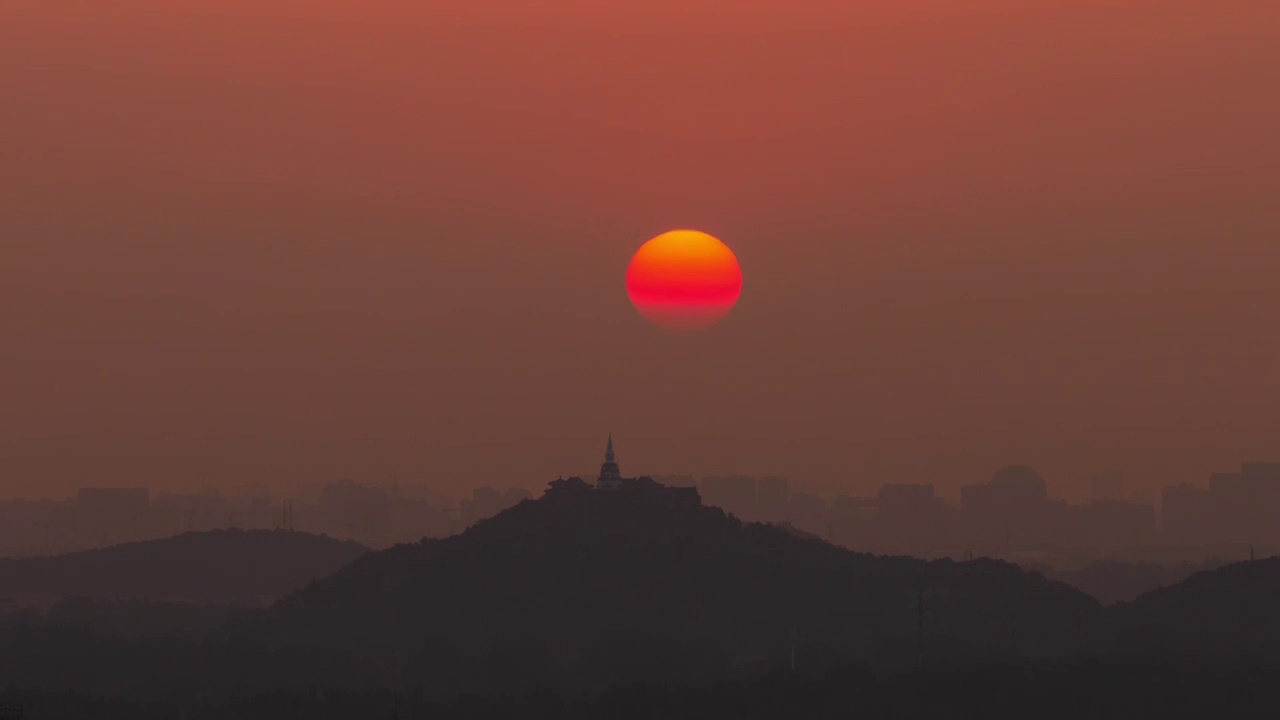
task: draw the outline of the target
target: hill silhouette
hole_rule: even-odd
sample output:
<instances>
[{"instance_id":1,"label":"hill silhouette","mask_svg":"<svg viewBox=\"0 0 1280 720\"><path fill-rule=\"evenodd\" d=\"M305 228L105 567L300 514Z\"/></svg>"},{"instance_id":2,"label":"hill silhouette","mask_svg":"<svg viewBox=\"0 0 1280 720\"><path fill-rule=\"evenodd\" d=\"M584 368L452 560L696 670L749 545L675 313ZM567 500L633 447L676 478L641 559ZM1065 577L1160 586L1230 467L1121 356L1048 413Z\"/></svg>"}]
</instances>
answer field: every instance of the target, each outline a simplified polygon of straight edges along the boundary
<instances>
[{"instance_id":1,"label":"hill silhouette","mask_svg":"<svg viewBox=\"0 0 1280 720\"><path fill-rule=\"evenodd\" d=\"M1280 659L1280 556L1255 561L1235 563L1193 575L1180 583L1144 594L1132 602L1119 604L1107 610L1121 651L1146 655L1154 653L1212 663L1223 659L1264 658L1273 663Z\"/></svg>"},{"instance_id":2,"label":"hill silhouette","mask_svg":"<svg viewBox=\"0 0 1280 720\"><path fill-rule=\"evenodd\" d=\"M282 596L315 579L329 575L369 550L358 544L300 532L232 529L187 533L163 539L132 543L48 557L0 560L0 594L35 594L61 597L174 599L191 602L216 602L249 596Z\"/></svg>"},{"instance_id":3,"label":"hill silhouette","mask_svg":"<svg viewBox=\"0 0 1280 720\"><path fill-rule=\"evenodd\" d=\"M398 692L444 698L479 692L493 698L550 690L572 697L627 685L709 687L789 673L793 654L799 675L858 666L881 678L914 668L923 655L927 677L958 677L987 668L1075 667L1059 683L1066 693L1079 678L1164 667L1176 679L1190 660L1203 661L1206 684L1233 668L1256 668L1280 646L1280 628L1270 616L1280 597L1280 558L1227 566L1107 609L1080 591L1006 563L985 559L962 563L858 554L797 533L790 528L746 523L684 495L623 489L605 493L570 485L567 490L522 503L453 537L363 554L330 575L285 596L268 611L150 601L68 601L42 612L0 614L0 671L18 687L183 702L199 697L240 697L244 692L293 693L303 703L316 692ZM246 562L226 547L259 551L267 545L361 549L312 535L232 532L173 537L145 554L151 568L198 568L206 555ZM90 564L100 553L76 553L64 573ZM138 548L122 545L108 554L120 563ZM243 581L240 589L269 589Z\"/></svg>"},{"instance_id":4,"label":"hill silhouette","mask_svg":"<svg viewBox=\"0 0 1280 720\"><path fill-rule=\"evenodd\" d=\"M1096 598L1105 606L1134 600L1146 593L1175 585L1204 570L1211 570L1221 566L1221 562L1209 560L1199 565L1185 562L1169 565L1152 562L1131 562L1100 560L1076 569L1060 570L1047 566L1023 564L1024 569L1039 572L1050 579L1062 582L1079 589Z\"/></svg>"},{"instance_id":5,"label":"hill silhouette","mask_svg":"<svg viewBox=\"0 0 1280 720\"><path fill-rule=\"evenodd\" d=\"M429 678L452 689L518 690L542 683L594 689L626 681L686 681L780 668L790 663L793 636L797 665L861 663L876 667L904 667L918 662L921 636L916 603L924 597L923 652L932 662L962 662L975 658L1010 655L1058 655L1089 651L1102 606L1084 593L1008 564L984 559L965 563L858 554L778 527L745 523L686 496L637 488L603 492L577 488L526 501L455 536L375 552L285 598L272 609L269 621L249 632L277 649L314 647L361 652L388 677Z\"/></svg>"}]
</instances>

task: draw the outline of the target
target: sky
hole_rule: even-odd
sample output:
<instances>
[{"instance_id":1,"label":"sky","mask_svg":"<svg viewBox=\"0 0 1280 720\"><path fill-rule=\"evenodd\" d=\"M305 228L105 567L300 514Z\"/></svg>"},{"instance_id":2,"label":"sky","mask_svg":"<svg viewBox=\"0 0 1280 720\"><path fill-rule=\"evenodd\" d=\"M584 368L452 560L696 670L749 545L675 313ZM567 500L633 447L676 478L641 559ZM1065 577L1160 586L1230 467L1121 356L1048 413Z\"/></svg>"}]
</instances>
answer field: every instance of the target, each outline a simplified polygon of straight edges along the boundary
<instances>
[{"instance_id":1,"label":"sky","mask_svg":"<svg viewBox=\"0 0 1280 720\"><path fill-rule=\"evenodd\" d=\"M612 431L623 473L781 474L811 492L869 494L884 482L931 482L946 496L1012 462L1038 467L1055 496L1083 501L1093 472L1121 468L1137 494L1280 455L1280 92L1280 6L1270 0L894 0L544 0L309 0L10 0L0 5L0 427L0 495L59 496L81 486L148 485L157 493L260 485L276 490L338 479L421 482L458 495L479 484L537 489L561 474L594 473ZM645 239L682 226L709 231L733 247L744 275L740 304L718 327L688 338L646 325L625 295L626 264Z\"/></svg>"}]
</instances>

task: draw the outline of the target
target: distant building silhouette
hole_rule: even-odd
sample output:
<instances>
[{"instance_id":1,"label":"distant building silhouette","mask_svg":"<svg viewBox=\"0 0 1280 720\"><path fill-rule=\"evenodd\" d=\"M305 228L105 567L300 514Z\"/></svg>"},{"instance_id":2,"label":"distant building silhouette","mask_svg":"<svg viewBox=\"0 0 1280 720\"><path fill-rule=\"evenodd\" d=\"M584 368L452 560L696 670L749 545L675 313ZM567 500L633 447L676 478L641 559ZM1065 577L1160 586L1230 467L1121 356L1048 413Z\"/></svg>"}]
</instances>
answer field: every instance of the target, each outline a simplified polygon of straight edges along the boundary
<instances>
[{"instance_id":1,"label":"distant building silhouette","mask_svg":"<svg viewBox=\"0 0 1280 720\"><path fill-rule=\"evenodd\" d=\"M834 499L831 511L833 531L831 541L846 547L867 551L882 550L886 544L879 531L879 503L876 497L855 497L841 494Z\"/></svg>"},{"instance_id":2,"label":"distant building silhouette","mask_svg":"<svg viewBox=\"0 0 1280 720\"><path fill-rule=\"evenodd\" d=\"M1161 526L1165 541L1184 544L1224 543L1243 544L1263 543L1280 544L1280 524L1275 521L1280 515L1280 462L1246 462L1237 473L1215 473L1209 478L1208 488L1199 488L1186 483L1165 488L1162 498Z\"/></svg>"},{"instance_id":3,"label":"distant building silhouette","mask_svg":"<svg viewBox=\"0 0 1280 720\"><path fill-rule=\"evenodd\" d=\"M936 497L933 484L886 484L880 490L876 500L877 512L876 532L878 543L898 551L919 555L945 552L955 532L955 511Z\"/></svg>"},{"instance_id":4,"label":"distant building silhouette","mask_svg":"<svg viewBox=\"0 0 1280 720\"><path fill-rule=\"evenodd\" d=\"M1136 548L1155 542L1158 537L1158 528L1154 505L1129 502L1123 499L1094 499L1089 505L1071 508L1072 526L1062 541L1092 547L1099 556L1105 555L1105 550L1115 548Z\"/></svg>"},{"instance_id":5,"label":"distant building silhouette","mask_svg":"<svg viewBox=\"0 0 1280 720\"><path fill-rule=\"evenodd\" d=\"M1251 549L1267 557L1280 549L1280 462L1244 462L1237 471L1214 473L1205 485L1182 484L1165 487L1160 496L1129 492L1119 471L1099 472L1091 478L1091 501L1079 506L1052 499L1043 476L1029 466L1013 465L1001 469L987 482L961 487L959 502L939 496L934 483L884 483L873 497L836 496L834 502L792 489L786 477L676 475L623 477L610 433L599 472L586 481L576 476L551 482L547 492L642 492L705 500L745 521L782 524L854 549L874 553L958 558L988 555L1063 568L1079 568L1095 560L1146 560L1199 563L1206 558L1246 559ZM285 525L302 532L323 533L376 548L453 534L532 497L526 489L479 487L459 502L433 492L430 485L371 486L347 480L336 483L308 482L291 491L286 523L283 506L260 489L225 496L210 488L198 493L152 495L146 488L83 488L70 500L0 500L0 558L52 554L220 528L269 529Z\"/></svg>"},{"instance_id":6,"label":"distant building silhouette","mask_svg":"<svg viewBox=\"0 0 1280 720\"><path fill-rule=\"evenodd\" d=\"M1061 524L1061 519L1054 516L1055 504L1050 501L1044 479L1035 469L1024 465L1011 465L1000 469L988 483L961 487L961 507L973 544L985 554L1004 555L1016 551L1034 549L1047 543Z\"/></svg>"},{"instance_id":7,"label":"distant building silhouette","mask_svg":"<svg viewBox=\"0 0 1280 720\"><path fill-rule=\"evenodd\" d=\"M881 513L897 516L908 516L914 513L926 512L932 509L937 501L932 484L886 484L881 487L877 498Z\"/></svg>"}]
</instances>

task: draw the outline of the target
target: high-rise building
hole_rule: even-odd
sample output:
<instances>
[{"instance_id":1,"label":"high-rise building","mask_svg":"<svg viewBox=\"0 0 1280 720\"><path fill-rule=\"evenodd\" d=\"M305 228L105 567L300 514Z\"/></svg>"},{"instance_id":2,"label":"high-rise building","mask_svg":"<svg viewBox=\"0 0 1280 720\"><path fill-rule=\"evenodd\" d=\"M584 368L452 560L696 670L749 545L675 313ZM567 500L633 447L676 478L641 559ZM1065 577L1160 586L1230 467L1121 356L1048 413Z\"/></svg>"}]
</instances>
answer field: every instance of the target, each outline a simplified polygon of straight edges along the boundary
<instances>
[{"instance_id":1,"label":"high-rise building","mask_svg":"<svg viewBox=\"0 0 1280 720\"><path fill-rule=\"evenodd\" d=\"M961 486L961 509L964 516L970 541L979 552L1008 552L1041 546L1052 539L1060 530L1060 512L1066 506L1049 500L1045 481L1037 471L1023 464L1003 467L985 484Z\"/></svg>"}]
</instances>

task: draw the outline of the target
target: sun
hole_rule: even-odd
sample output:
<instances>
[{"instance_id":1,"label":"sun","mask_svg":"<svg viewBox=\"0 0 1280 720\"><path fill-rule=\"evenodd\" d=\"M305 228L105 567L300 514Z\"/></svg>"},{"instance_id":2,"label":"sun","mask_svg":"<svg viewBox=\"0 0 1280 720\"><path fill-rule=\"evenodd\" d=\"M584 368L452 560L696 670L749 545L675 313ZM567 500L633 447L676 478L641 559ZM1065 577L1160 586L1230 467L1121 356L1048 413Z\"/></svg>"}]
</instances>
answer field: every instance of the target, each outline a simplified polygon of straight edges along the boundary
<instances>
[{"instance_id":1,"label":"sun","mask_svg":"<svg viewBox=\"0 0 1280 720\"><path fill-rule=\"evenodd\" d=\"M742 274L737 258L727 245L712 235L697 230L673 230L654 237L642 245L631 260L626 276L627 290L631 301L643 317L656 326L677 333L690 333L711 327L728 315L739 299L742 286Z\"/></svg>"}]
</instances>

